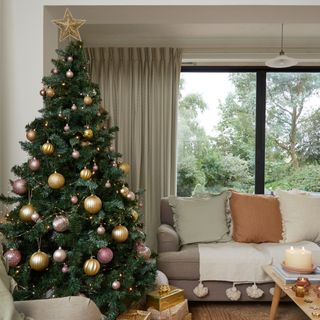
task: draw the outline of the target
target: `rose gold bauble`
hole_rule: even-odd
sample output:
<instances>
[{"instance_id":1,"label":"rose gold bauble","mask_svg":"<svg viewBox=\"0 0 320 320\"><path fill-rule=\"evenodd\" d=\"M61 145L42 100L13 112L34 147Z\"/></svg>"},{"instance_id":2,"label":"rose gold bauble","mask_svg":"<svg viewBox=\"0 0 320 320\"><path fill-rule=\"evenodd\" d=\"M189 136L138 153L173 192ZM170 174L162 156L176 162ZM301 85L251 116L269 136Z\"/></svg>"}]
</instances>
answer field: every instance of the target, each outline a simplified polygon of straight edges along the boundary
<instances>
[{"instance_id":1,"label":"rose gold bauble","mask_svg":"<svg viewBox=\"0 0 320 320\"><path fill-rule=\"evenodd\" d=\"M108 188L112 187L111 186L111 184L109 180L107 180L106 184L105 182L105 187Z\"/></svg>"},{"instance_id":2,"label":"rose gold bauble","mask_svg":"<svg viewBox=\"0 0 320 320\"><path fill-rule=\"evenodd\" d=\"M19 250L12 248L10 249L3 254L5 255L3 255L9 266L10 267L15 267L20 263L21 259L21 254Z\"/></svg>"},{"instance_id":3,"label":"rose gold bauble","mask_svg":"<svg viewBox=\"0 0 320 320\"><path fill-rule=\"evenodd\" d=\"M34 129L31 129L27 131L26 134L26 138L31 142L33 142L36 138L37 137L36 132Z\"/></svg>"},{"instance_id":4,"label":"rose gold bauble","mask_svg":"<svg viewBox=\"0 0 320 320\"><path fill-rule=\"evenodd\" d=\"M39 93L40 93L41 96L45 97L46 95L46 90L43 88L42 88Z\"/></svg>"},{"instance_id":5,"label":"rose gold bauble","mask_svg":"<svg viewBox=\"0 0 320 320\"><path fill-rule=\"evenodd\" d=\"M72 111L76 111L77 110L77 106L74 104L72 104L71 109Z\"/></svg>"},{"instance_id":6,"label":"rose gold bauble","mask_svg":"<svg viewBox=\"0 0 320 320\"><path fill-rule=\"evenodd\" d=\"M85 105L89 106L90 105L91 105L93 101L91 97L87 95L88 96L85 96L83 100L84 100Z\"/></svg>"},{"instance_id":7,"label":"rose gold bauble","mask_svg":"<svg viewBox=\"0 0 320 320\"><path fill-rule=\"evenodd\" d=\"M79 151L74 149L72 153L72 158L75 159L79 159L80 155L80 152Z\"/></svg>"},{"instance_id":8,"label":"rose gold bauble","mask_svg":"<svg viewBox=\"0 0 320 320\"><path fill-rule=\"evenodd\" d=\"M65 250L63 250L60 246L58 249L54 251L53 256L53 260L57 262L64 262L67 256L67 254Z\"/></svg>"},{"instance_id":9,"label":"rose gold bauble","mask_svg":"<svg viewBox=\"0 0 320 320\"><path fill-rule=\"evenodd\" d=\"M121 163L117 166L126 174L128 174L130 171L130 165L128 163L122 162L124 163Z\"/></svg>"},{"instance_id":10,"label":"rose gold bauble","mask_svg":"<svg viewBox=\"0 0 320 320\"><path fill-rule=\"evenodd\" d=\"M52 224L55 231L59 232L63 232L67 230L69 226L69 221L67 217L63 215L60 215L55 217Z\"/></svg>"},{"instance_id":11,"label":"rose gold bauble","mask_svg":"<svg viewBox=\"0 0 320 320\"><path fill-rule=\"evenodd\" d=\"M31 158L28 162L28 165L29 169L33 171L37 171L40 167L40 161L38 159L34 158L32 160Z\"/></svg>"},{"instance_id":12,"label":"rose gold bauble","mask_svg":"<svg viewBox=\"0 0 320 320\"><path fill-rule=\"evenodd\" d=\"M92 139L93 137L93 133L92 129L86 129L83 134L83 137L87 139Z\"/></svg>"},{"instance_id":13,"label":"rose gold bauble","mask_svg":"<svg viewBox=\"0 0 320 320\"><path fill-rule=\"evenodd\" d=\"M102 206L102 202L100 198L95 195L91 195L85 199L84 202L84 207L87 212L91 214L95 214L99 212L101 210Z\"/></svg>"},{"instance_id":14,"label":"rose gold bauble","mask_svg":"<svg viewBox=\"0 0 320 320\"><path fill-rule=\"evenodd\" d=\"M131 213L133 221L136 222L138 220L139 216L138 212L136 210L132 210Z\"/></svg>"},{"instance_id":15,"label":"rose gold bauble","mask_svg":"<svg viewBox=\"0 0 320 320\"><path fill-rule=\"evenodd\" d=\"M129 189L127 187L123 186L120 190L120 192L122 196L127 197L127 196L129 193Z\"/></svg>"},{"instance_id":16,"label":"rose gold bauble","mask_svg":"<svg viewBox=\"0 0 320 320\"><path fill-rule=\"evenodd\" d=\"M80 177L84 180L89 180L91 178L92 174L91 170L90 170L85 167L85 168L81 170L80 175Z\"/></svg>"},{"instance_id":17,"label":"rose gold bauble","mask_svg":"<svg viewBox=\"0 0 320 320\"><path fill-rule=\"evenodd\" d=\"M55 75L59 73L57 72L59 72L57 68L53 68L51 71L53 75L54 74Z\"/></svg>"},{"instance_id":18,"label":"rose gold bauble","mask_svg":"<svg viewBox=\"0 0 320 320\"><path fill-rule=\"evenodd\" d=\"M106 231L104 227L101 225L97 228L97 233L100 235L104 235Z\"/></svg>"},{"instance_id":19,"label":"rose gold bauble","mask_svg":"<svg viewBox=\"0 0 320 320\"><path fill-rule=\"evenodd\" d=\"M26 221L32 221L32 216L35 210L33 206L29 203L29 204L22 206L20 210L19 211L19 216L21 220Z\"/></svg>"},{"instance_id":20,"label":"rose gold bauble","mask_svg":"<svg viewBox=\"0 0 320 320\"><path fill-rule=\"evenodd\" d=\"M41 150L44 154L49 155L53 154L54 150L54 146L48 141L46 143L41 146Z\"/></svg>"},{"instance_id":21,"label":"rose gold bauble","mask_svg":"<svg viewBox=\"0 0 320 320\"><path fill-rule=\"evenodd\" d=\"M20 178L16 180L12 183L12 191L17 194L21 195L27 192L27 181L24 179Z\"/></svg>"},{"instance_id":22,"label":"rose gold bauble","mask_svg":"<svg viewBox=\"0 0 320 320\"><path fill-rule=\"evenodd\" d=\"M114 290L118 290L119 289L121 285L119 281L117 280L115 280L114 282L113 280L112 287Z\"/></svg>"},{"instance_id":23,"label":"rose gold bauble","mask_svg":"<svg viewBox=\"0 0 320 320\"><path fill-rule=\"evenodd\" d=\"M139 257L143 257L146 261L147 260L149 259L151 255L151 251L148 247L143 245L139 245L137 248L137 254Z\"/></svg>"},{"instance_id":24,"label":"rose gold bauble","mask_svg":"<svg viewBox=\"0 0 320 320\"><path fill-rule=\"evenodd\" d=\"M130 191L127 196L127 199L132 201L135 200L135 196L134 192Z\"/></svg>"},{"instance_id":25,"label":"rose gold bauble","mask_svg":"<svg viewBox=\"0 0 320 320\"><path fill-rule=\"evenodd\" d=\"M54 88L53 90L50 86L46 91L46 96L51 97L53 97L55 94Z\"/></svg>"},{"instance_id":26,"label":"rose gold bauble","mask_svg":"<svg viewBox=\"0 0 320 320\"><path fill-rule=\"evenodd\" d=\"M112 238L117 242L121 243L126 241L128 237L129 231L128 233L128 229L125 226L119 225L115 227L114 227L112 231Z\"/></svg>"},{"instance_id":27,"label":"rose gold bauble","mask_svg":"<svg viewBox=\"0 0 320 320\"><path fill-rule=\"evenodd\" d=\"M65 179L63 175L59 173L55 172L49 176L48 181L48 185L53 189L59 189L63 187L65 183Z\"/></svg>"},{"instance_id":28,"label":"rose gold bauble","mask_svg":"<svg viewBox=\"0 0 320 320\"><path fill-rule=\"evenodd\" d=\"M73 78L74 74L70 68L66 73L66 77L69 78Z\"/></svg>"},{"instance_id":29,"label":"rose gold bauble","mask_svg":"<svg viewBox=\"0 0 320 320\"><path fill-rule=\"evenodd\" d=\"M40 217L39 213L37 213L36 211L32 214L31 219L33 222L37 222L38 221Z\"/></svg>"},{"instance_id":30,"label":"rose gold bauble","mask_svg":"<svg viewBox=\"0 0 320 320\"><path fill-rule=\"evenodd\" d=\"M110 262L113 258L113 252L110 248L106 247L104 247L99 249L97 255L97 259L98 259L100 263L105 264Z\"/></svg>"},{"instance_id":31,"label":"rose gold bauble","mask_svg":"<svg viewBox=\"0 0 320 320\"><path fill-rule=\"evenodd\" d=\"M83 267L85 274L89 275L87 276L92 276L96 275L99 272L100 268L100 262L92 257L86 261Z\"/></svg>"},{"instance_id":32,"label":"rose gold bauble","mask_svg":"<svg viewBox=\"0 0 320 320\"><path fill-rule=\"evenodd\" d=\"M75 195L71 197L71 200L72 204L77 204L78 202L78 197Z\"/></svg>"},{"instance_id":33,"label":"rose gold bauble","mask_svg":"<svg viewBox=\"0 0 320 320\"><path fill-rule=\"evenodd\" d=\"M68 62L73 62L73 57L72 56L68 56L67 59Z\"/></svg>"},{"instance_id":34,"label":"rose gold bauble","mask_svg":"<svg viewBox=\"0 0 320 320\"><path fill-rule=\"evenodd\" d=\"M36 271L41 271L48 267L49 263L49 258L47 254L39 250L38 251L38 252L33 253L31 257L30 256L29 264L31 268L32 269Z\"/></svg>"}]
</instances>

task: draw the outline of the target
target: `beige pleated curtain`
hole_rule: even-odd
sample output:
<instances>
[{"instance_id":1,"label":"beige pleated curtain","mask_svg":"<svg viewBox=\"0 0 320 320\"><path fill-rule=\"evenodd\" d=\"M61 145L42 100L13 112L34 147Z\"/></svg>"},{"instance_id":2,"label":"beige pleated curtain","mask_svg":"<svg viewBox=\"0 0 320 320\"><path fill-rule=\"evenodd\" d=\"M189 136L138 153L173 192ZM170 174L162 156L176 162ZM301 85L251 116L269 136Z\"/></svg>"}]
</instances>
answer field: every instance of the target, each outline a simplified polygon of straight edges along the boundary
<instances>
[{"instance_id":1,"label":"beige pleated curtain","mask_svg":"<svg viewBox=\"0 0 320 320\"><path fill-rule=\"evenodd\" d=\"M88 48L87 52L89 60L89 71L94 82L98 83L101 92L102 104L107 110L111 117L111 124L119 127L115 143L115 149L123 155L123 160L131 165L131 169L128 179L131 190L146 189L143 197L144 207L143 211L145 231L147 235L147 243L154 251L156 247L156 230L159 225L160 199L164 196L176 193L176 135L177 113L177 98L179 87L180 72L182 55L182 50L173 48Z\"/></svg>"}]
</instances>

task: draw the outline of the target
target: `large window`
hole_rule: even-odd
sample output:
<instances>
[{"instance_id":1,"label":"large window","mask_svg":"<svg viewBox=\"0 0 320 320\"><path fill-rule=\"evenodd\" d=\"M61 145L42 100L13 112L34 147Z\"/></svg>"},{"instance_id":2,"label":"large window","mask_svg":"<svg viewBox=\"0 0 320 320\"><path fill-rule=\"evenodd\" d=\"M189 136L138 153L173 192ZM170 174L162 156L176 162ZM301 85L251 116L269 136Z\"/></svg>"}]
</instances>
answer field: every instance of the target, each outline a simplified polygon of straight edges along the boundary
<instances>
[{"instance_id":1,"label":"large window","mask_svg":"<svg viewBox=\"0 0 320 320\"><path fill-rule=\"evenodd\" d=\"M181 75L178 117L177 195L188 196L195 192L218 192L229 187L243 192L269 193L278 188L288 189L296 188L310 191L320 191L320 96L320 73L312 72L270 72L263 70L236 70L220 71L207 69L203 73L198 70L191 69Z\"/></svg>"}]
</instances>

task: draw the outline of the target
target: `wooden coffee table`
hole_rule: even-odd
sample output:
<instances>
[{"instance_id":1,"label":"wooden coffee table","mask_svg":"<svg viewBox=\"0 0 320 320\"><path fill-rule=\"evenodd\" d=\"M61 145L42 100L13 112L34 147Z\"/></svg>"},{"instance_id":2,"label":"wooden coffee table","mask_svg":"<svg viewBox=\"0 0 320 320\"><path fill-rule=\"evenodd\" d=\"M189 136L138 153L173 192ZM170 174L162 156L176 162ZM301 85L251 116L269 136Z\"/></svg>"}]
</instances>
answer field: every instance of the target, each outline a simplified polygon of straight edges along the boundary
<instances>
[{"instance_id":1,"label":"wooden coffee table","mask_svg":"<svg viewBox=\"0 0 320 320\"><path fill-rule=\"evenodd\" d=\"M270 312L269 320L275 320L278 307L282 291L287 294L294 303L311 319L320 319L320 298L318 298L316 294L312 288L309 289L309 294L304 297L305 298L296 297L295 293L292 289L292 284L285 284L281 278L277 274L273 269L273 266L269 265L263 267L264 271L270 276L275 283L275 287Z\"/></svg>"}]
</instances>

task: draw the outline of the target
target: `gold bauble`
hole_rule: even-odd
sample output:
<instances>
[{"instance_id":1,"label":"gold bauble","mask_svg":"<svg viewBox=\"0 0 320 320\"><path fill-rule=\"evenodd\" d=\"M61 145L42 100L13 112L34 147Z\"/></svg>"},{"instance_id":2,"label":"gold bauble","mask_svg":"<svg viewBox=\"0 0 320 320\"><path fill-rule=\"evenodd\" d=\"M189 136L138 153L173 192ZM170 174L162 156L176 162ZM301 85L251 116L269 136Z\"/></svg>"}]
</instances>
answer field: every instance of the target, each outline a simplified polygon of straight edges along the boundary
<instances>
[{"instance_id":1,"label":"gold bauble","mask_svg":"<svg viewBox=\"0 0 320 320\"><path fill-rule=\"evenodd\" d=\"M32 221L32 215L35 211L34 207L29 203L29 204L22 206L20 210L19 211L19 216L21 220L26 221Z\"/></svg>"},{"instance_id":2,"label":"gold bauble","mask_svg":"<svg viewBox=\"0 0 320 320\"><path fill-rule=\"evenodd\" d=\"M127 228L125 226L119 225L115 227L114 228L112 231L112 238L117 242L125 242L127 240L128 236L129 233Z\"/></svg>"},{"instance_id":3,"label":"gold bauble","mask_svg":"<svg viewBox=\"0 0 320 320\"><path fill-rule=\"evenodd\" d=\"M93 101L91 97L87 95L87 96L84 97L84 101L85 105L89 106L90 105L91 105Z\"/></svg>"},{"instance_id":4,"label":"gold bauble","mask_svg":"<svg viewBox=\"0 0 320 320\"><path fill-rule=\"evenodd\" d=\"M87 212L91 214L95 214L99 212L101 210L102 206L102 202L100 198L95 195L89 195L84 201L84 207Z\"/></svg>"},{"instance_id":5,"label":"gold bauble","mask_svg":"<svg viewBox=\"0 0 320 320\"><path fill-rule=\"evenodd\" d=\"M92 257L90 259L86 260L86 262L84 264L83 269L86 275L90 276L94 276L95 275L99 272L100 268L100 264L98 260Z\"/></svg>"},{"instance_id":6,"label":"gold bauble","mask_svg":"<svg viewBox=\"0 0 320 320\"><path fill-rule=\"evenodd\" d=\"M86 129L83 134L83 137L87 139L92 139L93 137L93 133L92 129Z\"/></svg>"},{"instance_id":7,"label":"gold bauble","mask_svg":"<svg viewBox=\"0 0 320 320\"><path fill-rule=\"evenodd\" d=\"M130 165L127 163L121 163L117 166L126 174L128 174L130 170Z\"/></svg>"},{"instance_id":8,"label":"gold bauble","mask_svg":"<svg viewBox=\"0 0 320 320\"><path fill-rule=\"evenodd\" d=\"M46 90L46 96L51 97L53 97L55 95L55 91L50 87Z\"/></svg>"},{"instance_id":9,"label":"gold bauble","mask_svg":"<svg viewBox=\"0 0 320 320\"><path fill-rule=\"evenodd\" d=\"M41 271L48 267L49 262L49 258L47 254L39 250L38 251L38 252L33 253L31 257L30 256L29 264L31 268L32 269L36 271Z\"/></svg>"},{"instance_id":10,"label":"gold bauble","mask_svg":"<svg viewBox=\"0 0 320 320\"><path fill-rule=\"evenodd\" d=\"M139 216L138 212L136 210L132 210L131 213L133 221L136 222L138 220Z\"/></svg>"},{"instance_id":11,"label":"gold bauble","mask_svg":"<svg viewBox=\"0 0 320 320\"><path fill-rule=\"evenodd\" d=\"M36 138L36 131L33 129L31 129L26 132L26 137L29 141L33 142Z\"/></svg>"},{"instance_id":12,"label":"gold bauble","mask_svg":"<svg viewBox=\"0 0 320 320\"><path fill-rule=\"evenodd\" d=\"M48 141L46 143L41 146L41 150L44 154L49 155L53 154L54 150L54 146Z\"/></svg>"},{"instance_id":13,"label":"gold bauble","mask_svg":"<svg viewBox=\"0 0 320 320\"><path fill-rule=\"evenodd\" d=\"M48 181L48 185L53 189L59 189L63 187L65 183L65 179L63 175L59 173L55 172L49 176Z\"/></svg>"},{"instance_id":14,"label":"gold bauble","mask_svg":"<svg viewBox=\"0 0 320 320\"><path fill-rule=\"evenodd\" d=\"M89 180L91 178L92 174L91 170L90 170L85 167L85 168L81 170L80 175L80 177L84 180Z\"/></svg>"},{"instance_id":15,"label":"gold bauble","mask_svg":"<svg viewBox=\"0 0 320 320\"><path fill-rule=\"evenodd\" d=\"M129 189L127 187L123 186L120 190L120 192L122 195L122 196L126 197L129 193Z\"/></svg>"}]
</instances>

